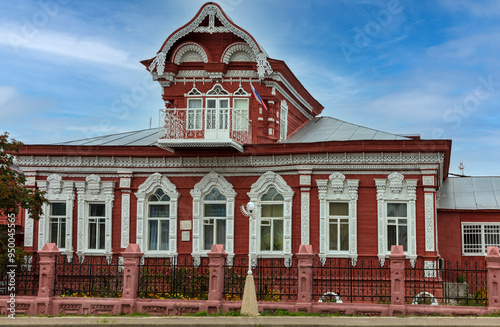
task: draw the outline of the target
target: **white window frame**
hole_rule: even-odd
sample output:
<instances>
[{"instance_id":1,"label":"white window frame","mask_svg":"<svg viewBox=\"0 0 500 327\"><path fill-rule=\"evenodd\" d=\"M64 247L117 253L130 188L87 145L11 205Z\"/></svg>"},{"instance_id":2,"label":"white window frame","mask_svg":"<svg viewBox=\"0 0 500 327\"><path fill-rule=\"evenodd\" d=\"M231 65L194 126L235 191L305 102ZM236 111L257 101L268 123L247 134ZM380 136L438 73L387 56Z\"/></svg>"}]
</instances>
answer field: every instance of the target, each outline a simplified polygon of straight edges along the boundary
<instances>
[{"instance_id":1,"label":"white window frame","mask_svg":"<svg viewBox=\"0 0 500 327\"><path fill-rule=\"evenodd\" d=\"M408 252L409 244L408 215L408 201L387 201L385 205L386 205L386 213L390 212L388 208L390 204L406 204L406 217L393 216L395 217L389 217L387 213L386 222L386 237L385 241L386 243L386 247L388 250L387 254L390 254L390 249L392 245L405 245L403 244L399 244L399 226L406 226L407 231L406 232L406 248L405 253ZM388 235L389 237L389 226L396 226L396 244L389 244ZM399 219L405 219L405 224L400 224ZM389 220L396 220L396 223L390 223Z\"/></svg>"},{"instance_id":2,"label":"white window frame","mask_svg":"<svg viewBox=\"0 0 500 327\"><path fill-rule=\"evenodd\" d=\"M205 237L205 229L207 225L212 225L213 227L212 235L213 239L213 244L217 244L217 231L218 227L217 222L220 221L224 221L226 232L227 230L227 196L225 200L205 200L206 196L211 193L216 188L220 193L220 191L215 185L208 193L203 196L202 204L203 212L203 225L202 223L203 229L201 235L202 240L201 245L202 243L202 250L205 252L209 252L211 249L211 245L209 249L205 247L206 240ZM208 204L223 204L225 208L225 212L224 217L207 216L206 213L205 206ZM227 232L224 238L224 246L226 249Z\"/></svg>"},{"instance_id":3,"label":"white window frame","mask_svg":"<svg viewBox=\"0 0 500 327\"><path fill-rule=\"evenodd\" d=\"M159 173L154 173L147 178L139 187L135 194L137 198L137 219L136 242L144 253L144 257L168 257L172 259L177 258L177 224L178 202L179 194L175 185L165 176ZM164 193L168 195L170 199L169 212L169 250L148 250L148 199L160 187Z\"/></svg>"},{"instance_id":4,"label":"white window frame","mask_svg":"<svg viewBox=\"0 0 500 327\"><path fill-rule=\"evenodd\" d=\"M318 187L318 193L320 204L320 233L319 237L320 243L319 256L322 264L324 265L327 258L350 258L353 266L356 265L358 256L357 251L357 207L359 179L350 179L340 172L333 172L328 179L317 179L316 183ZM330 250L329 243L330 238L329 233L330 220L329 209L329 202L343 202L349 204L349 215L341 218L348 218L349 228L349 251L336 251Z\"/></svg>"},{"instance_id":5,"label":"white window frame","mask_svg":"<svg viewBox=\"0 0 500 327\"><path fill-rule=\"evenodd\" d=\"M170 228L171 224L170 209L171 203L170 198L161 187L157 187L147 198L146 213L146 243L146 250L151 253L160 253L163 251L169 251L170 247ZM151 217L150 214L151 211L150 208L151 205L168 205L168 217ZM157 221L157 249L150 249L150 241L151 237L150 222L153 221ZM168 222L167 237L167 249L160 249L161 239L161 227L164 221ZM166 201L150 201L150 199L153 195L157 196L156 193L158 190L162 190L164 194L163 196L168 196L170 200Z\"/></svg>"},{"instance_id":6,"label":"white window frame","mask_svg":"<svg viewBox=\"0 0 500 327\"><path fill-rule=\"evenodd\" d=\"M187 101L187 110L186 125L187 123L186 129L189 130L202 130L203 128L203 98L188 98ZM200 101L201 105L199 108L195 107L191 108L190 103L194 101ZM192 118L193 120L192 128L190 122Z\"/></svg>"},{"instance_id":7,"label":"white window frame","mask_svg":"<svg viewBox=\"0 0 500 327\"><path fill-rule=\"evenodd\" d=\"M48 207L49 212L48 219L48 226L49 224L48 233L48 241L52 243L56 243L59 250L63 251L67 248L66 237L67 220L66 211L67 213L66 206L67 206L66 202L56 201L51 201ZM64 215L54 215L52 211L54 204L64 204L64 211L65 211ZM53 220L54 219L56 220L57 230L56 241L52 242L53 238L52 230ZM62 224L64 224L64 233L62 233L61 228ZM65 244L64 247L60 245L63 240Z\"/></svg>"},{"instance_id":8,"label":"white window frame","mask_svg":"<svg viewBox=\"0 0 500 327\"><path fill-rule=\"evenodd\" d=\"M292 241L292 207L294 191L292 189L280 175L270 171L268 171L261 176L251 187L251 191L247 193L249 200L256 205L254 215L255 219L251 219L249 240L250 258L252 266L256 266L258 257L269 258L267 257L276 258L274 257L283 258L286 265L291 264L292 251L291 247ZM283 235L284 239L283 244L283 251L279 253L260 252L259 236L260 230L261 208L260 198L267 192L270 187L274 187L284 198L284 214Z\"/></svg>"},{"instance_id":9,"label":"white window frame","mask_svg":"<svg viewBox=\"0 0 500 327\"><path fill-rule=\"evenodd\" d=\"M39 190L46 192L45 198L50 202L66 202L66 230L65 239L66 247L60 249L62 254L67 256L68 261L71 261L73 257L73 233L72 229L73 223L73 212L75 196L74 181L62 180L61 176L57 174L52 174L45 180L36 182ZM38 250L42 249L45 244L50 240L50 208L48 204L43 204L42 208L43 213L38 222Z\"/></svg>"},{"instance_id":10,"label":"white window frame","mask_svg":"<svg viewBox=\"0 0 500 327\"><path fill-rule=\"evenodd\" d=\"M261 195L261 199L259 203L259 209L260 215L258 216L259 222L258 241L258 245L259 253L266 256L278 255L283 255L284 251L285 236L284 233L284 218L285 200L278 200L266 201L262 200L262 196L268 193L273 187L273 186L268 187L266 192ZM262 217L263 210L263 206L267 205L273 206L276 205L281 205L283 214L282 216ZM275 228L275 222L281 221L282 225L282 229L281 250L274 250L274 243L272 240L274 236ZM267 250L262 249L263 242L262 237L262 230L264 226L270 226L270 236L271 240L269 245L271 249ZM276 190L279 195L284 196L277 190Z\"/></svg>"},{"instance_id":11,"label":"white window frame","mask_svg":"<svg viewBox=\"0 0 500 327\"><path fill-rule=\"evenodd\" d=\"M102 202L87 202L86 209L86 225L85 223L86 231L86 252L89 253L94 252L99 253L104 251L106 247L105 242L106 244L106 234L110 233L106 229L106 213L107 209L106 207L106 203ZM104 205L104 216L91 216L91 212L90 207L95 204ZM92 220L95 220L96 227L95 231L96 245L95 249L90 247L90 236L91 238L90 229L90 225L92 222ZM103 236L104 243L102 247L100 247L100 237ZM101 234L101 224L105 225L104 226L104 235Z\"/></svg>"},{"instance_id":12,"label":"white window frame","mask_svg":"<svg viewBox=\"0 0 500 327\"><path fill-rule=\"evenodd\" d=\"M391 251L387 243L387 203L403 202L407 203L407 251L404 252L414 267L417 258L416 231L416 202L417 198L416 193L418 179L405 179L403 175L397 172L393 172L385 179L375 179L377 191L378 241L378 256L381 266L383 266Z\"/></svg>"},{"instance_id":13,"label":"white window frame","mask_svg":"<svg viewBox=\"0 0 500 327\"><path fill-rule=\"evenodd\" d=\"M193 227L192 254L195 265L199 265L202 257L207 257L209 250L203 249L203 222L204 214L203 199L215 186L226 198L226 243L224 246L225 251L228 255L227 260L228 265L231 266L233 262L234 254L234 214L236 192L231 184L221 175L213 171L201 179L194 187L190 193L193 199Z\"/></svg>"},{"instance_id":14,"label":"white window frame","mask_svg":"<svg viewBox=\"0 0 500 327\"><path fill-rule=\"evenodd\" d=\"M483 256L487 255L487 246L495 246L500 247L500 234L495 234L498 240L498 244L487 244L486 239L486 227L496 227L500 232L500 223L490 222L462 222L461 227L462 255L467 256ZM465 240L466 240L466 226L477 226L479 229L479 242L478 246L482 250L478 252L466 252Z\"/></svg>"},{"instance_id":15,"label":"white window frame","mask_svg":"<svg viewBox=\"0 0 500 327\"><path fill-rule=\"evenodd\" d=\"M331 253L348 254L350 245L350 237L351 233L349 229L350 227L350 222L351 218L350 211L350 206L349 202L341 201L329 201L327 209L328 211L328 231L327 235L328 241L328 251ZM329 211L330 211L330 205L337 203L345 203L348 207L348 211L347 215L331 215ZM343 223L342 220L346 220L348 231L347 242L348 246L347 250L342 250L341 247L342 242L341 237L342 239L341 232L341 227ZM332 238L331 229L331 225L335 220L337 227L337 250L332 250L330 244L332 243L331 236Z\"/></svg>"},{"instance_id":16,"label":"white window frame","mask_svg":"<svg viewBox=\"0 0 500 327\"><path fill-rule=\"evenodd\" d=\"M249 98L233 98L233 112L232 119L233 121L232 126L232 130L237 131L246 131L248 130L249 120ZM244 108L236 108L236 102L239 101L245 101L246 103L246 107Z\"/></svg>"}]
</instances>

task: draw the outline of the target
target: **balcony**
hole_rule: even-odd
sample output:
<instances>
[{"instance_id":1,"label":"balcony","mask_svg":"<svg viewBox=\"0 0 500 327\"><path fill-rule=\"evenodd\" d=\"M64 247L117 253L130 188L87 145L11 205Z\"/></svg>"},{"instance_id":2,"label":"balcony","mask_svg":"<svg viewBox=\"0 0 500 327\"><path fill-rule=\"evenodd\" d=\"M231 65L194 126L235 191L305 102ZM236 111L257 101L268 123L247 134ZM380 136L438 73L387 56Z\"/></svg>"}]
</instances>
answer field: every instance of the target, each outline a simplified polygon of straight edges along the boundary
<instances>
[{"instance_id":1,"label":"balcony","mask_svg":"<svg viewBox=\"0 0 500 327\"><path fill-rule=\"evenodd\" d=\"M248 144L252 142L252 124L248 118L248 110L229 108L188 108L179 109L164 109L160 110L160 126L159 131L158 146L171 151L184 148L234 148L241 152L244 152L243 144Z\"/></svg>"}]
</instances>

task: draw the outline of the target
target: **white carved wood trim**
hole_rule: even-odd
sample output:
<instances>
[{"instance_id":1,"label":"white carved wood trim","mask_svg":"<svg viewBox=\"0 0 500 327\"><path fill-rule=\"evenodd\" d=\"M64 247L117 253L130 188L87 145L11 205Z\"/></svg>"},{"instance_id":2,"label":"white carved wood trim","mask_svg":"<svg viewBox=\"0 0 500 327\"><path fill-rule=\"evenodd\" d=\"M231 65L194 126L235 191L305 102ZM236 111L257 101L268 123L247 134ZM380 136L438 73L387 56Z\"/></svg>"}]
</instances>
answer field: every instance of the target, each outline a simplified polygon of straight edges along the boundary
<instances>
[{"instance_id":1,"label":"white carved wood trim","mask_svg":"<svg viewBox=\"0 0 500 327\"><path fill-rule=\"evenodd\" d=\"M397 172L395 172L389 175L387 179L375 179L375 183L377 190L378 240L378 257L382 267L390 250L387 246L387 202L394 201L407 202L407 223L408 235L407 244L408 248L406 252L407 257L411 260L412 265L414 265L417 257L416 230L416 189L418 180L414 179L411 180L405 179L403 175Z\"/></svg>"},{"instance_id":2,"label":"white carved wood trim","mask_svg":"<svg viewBox=\"0 0 500 327\"><path fill-rule=\"evenodd\" d=\"M24 246L27 247L31 247L33 246L34 236L34 220L30 217L29 212L26 208L25 213L25 217Z\"/></svg>"},{"instance_id":3,"label":"white carved wood trim","mask_svg":"<svg viewBox=\"0 0 500 327\"><path fill-rule=\"evenodd\" d=\"M435 223L435 201L433 193L424 193L425 205L425 245L426 251L431 251L429 252L435 251L435 233L434 229Z\"/></svg>"},{"instance_id":4,"label":"white carved wood trim","mask_svg":"<svg viewBox=\"0 0 500 327\"><path fill-rule=\"evenodd\" d=\"M120 243L121 248L126 248L129 243L130 225L130 193L122 193L121 204L122 205L121 210L121 245Z\"/></svg>"},{"instance_id":5,"label":"white carved wood trim","mask_svg":"<svg viewBox=\"0 0 500 327\"><path fill-rule=\"evenodd\" d=\"M147 178L139 187L135 195L137 198L137 222L136 243L139 245L145 256L163 256L172 258L177 256L177 229L178 199L180 195L177 190L176 186L166 177L159 173L154 173ZM169 220L169 251L147 251L147 224L147 213L148 197L155 192L157 188L161 188L164 193L168 195L170 199L169 212L170 217Z\"/></svg>"},{"instance_id":6,"label":"white carved wood trim","mask_svg":"<svg viewBox=\"0 0 500 327\"><path fill-rule=\"evenodd\" d=\"M251 252L250 257L253 263L256 262L258 256L267 257L283 257L287 261L292 255L291 251L292 209L294 191L292 189L280 175L270 171L269 171L260 176L256 182L252 184L250 192L247 193L250 199L255 205L254 219L252 221L249 239L250 241L249 248ZM269 253L260 251L259 236L260 217L261 209L260 199L262 195L266 193L271 187L275 187L278 192L283 195L284 201L284 211L283 252L279 253Z\"/></svg>"},{"instance_id":7,"label":"white carved wood trim","mask_svg":"<svg viewBox=\"0 0 500 327\"><path fill-rule=\"evenodd\" d=\"M310 229L310 192L308 191L302 191L301 194L301 244L304 245L309 245L310 241L309 239Z\"/></svg>"},{"instance_id":8,"label":"white carved wood trim","mask_svg":"<svg viewBox=\"0 0 500 327\"><path fill-rule=\"evenodd\" d=\"M192 255L196 264L199 264L201 255L204 256L209 252L202 250L203 234L202 236L203 222L203 199L215 186L226 198L226 244L224 244L224 248L228 256L228 261L232 261L234 254L234 227L235 205L235 198L237 194L234 190L233 186L221 175L212 170L211 172L203 177L194 187L190 193L193 199L193 226Z\"/></svg>"},{"instance_id":9,"label":"white carved wood trim","mask_svg":"<svg viewBox=\"0 0 500 327\"><path fill-rule=\"evenodd\" d=\"M63 181L61 176L57 174L52 174L45 180L36 182L39 189L46 192L45 198L50 202L65 202L66 206L66 232L65 239L66 247L60 249L62 253L70 258L73 254L73 237L72 233L74 201L75 197L74 192L74 181ZM46 204L42 205L43 213L38 222L39 226L38 243L38 249L41 250L49 238L50 220L50 206ZM28 218L31 222L31 244L33 244L33 232L32 228L33 224L32 219ZM28 246L25 240L25 246Z\"/></svg>"},{"instance_id":10,"label":"white carved wood trim","mask_svg":"<svg viewBox=\"0 0 500 327\"><path fill-rule=\"evenodd\" d=\"M359 179L346 179L345 175L339 172L335 172L330 175L328 180L315 180L318 187L320 206L320 247L319 256L323 264L328 257L350 257L354 266L358 256L357 251L357 207ZM333 201L349 202L349 249L348 253L339 251L329 251L329 232L328 203Z\"/></svg>"}]
</instances>

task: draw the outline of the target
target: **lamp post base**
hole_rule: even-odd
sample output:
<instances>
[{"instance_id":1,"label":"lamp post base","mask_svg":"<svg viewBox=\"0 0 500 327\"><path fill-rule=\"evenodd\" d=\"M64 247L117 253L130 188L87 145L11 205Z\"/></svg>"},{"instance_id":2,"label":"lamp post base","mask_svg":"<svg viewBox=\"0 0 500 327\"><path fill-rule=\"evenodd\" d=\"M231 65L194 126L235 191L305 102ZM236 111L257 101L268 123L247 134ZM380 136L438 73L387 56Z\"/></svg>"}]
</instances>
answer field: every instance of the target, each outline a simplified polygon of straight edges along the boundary
<instances>
[{"instance_id":1,"label":"lamp post base","mask_svg":"<svg viewBox=\"0 0 500 327\"><path fill-rule=\"evenodd\" d=\"M243 295L242 303L240 312L242 315L255 316L259 315L255 288L255 284L254 279L252 274L247 274L245 284Z\"/></svg>"}]
</instances>

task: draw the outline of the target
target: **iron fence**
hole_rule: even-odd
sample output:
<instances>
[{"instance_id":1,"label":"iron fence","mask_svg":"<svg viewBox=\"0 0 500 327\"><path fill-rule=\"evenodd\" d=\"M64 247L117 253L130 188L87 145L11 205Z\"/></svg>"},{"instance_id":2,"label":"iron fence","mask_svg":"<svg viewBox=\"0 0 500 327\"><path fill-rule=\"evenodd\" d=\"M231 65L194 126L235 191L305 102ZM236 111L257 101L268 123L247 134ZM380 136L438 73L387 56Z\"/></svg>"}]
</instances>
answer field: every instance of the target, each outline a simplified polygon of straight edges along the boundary
<instances>
[{"instance_id":1,"label":"iron fence","mask_svg":"<svg viewBox=\"0 0 500 327\"><path fill-rule=\"evenodd\" d=\"M257 301L279 302L288 301L296 301L298 289L298 275L297 260L295 257L291 259L275 258L258 258L256 267L252 268L256 290ZM227 300L242 300L246 276L248 271L248 257L236 257L233 262L233 266L225 266L224 291L224 298Z\"/></svg>"},{"instance_id":2,"label":"iron fence","mask_svg":"<svg viewBox=\"0 0 500 327\"><path fill-rule=\"evenodd\" d=\"M313 273L313 301L324 302L360 302L383 303L389 303L391 298L390 262L386 260L385 264L382 268L377 258L362 258L357 260L356 265L354 265L350 258L328 258L323 265L318 258L315 258Z\"/></svg>"},{"instance_id":3,"label":"iron fence","mask_svg":"<svg viewBox=\"0 0 500 327\"><path fill-rule=\"evenodd\" d=\"M12 294L30 296L35 296L38 294L39 282L39 257L37 253L31 253L33 254L28 254L13 266L15 267L9 267L5 262L5 269L1 269L3 274L0 274L0 295L7 295ZM15 274L13 275L8 274L13 268Z\"/></svg>"},{"instance_id":4,"label":"iron fence","mask_svg":"<svg viewBox=\"0 0 500 327\"><path fill-rule=\"evenodd\" d=\"M119 264L117 256L113 257L109 262L106 257L100 256L86 256L82 263L76 256L69 263L66 256L59 256L56 261L55 285L54 294L63 297L121 297L123 288L123 265Z\"/></svg>"},{"instance_id":5,"label":"iron fence","mask_svg":"<svg viewBox=\"0 0 500 327\"><path fill-rule=\"evenodd\" d=\"M408 263L405 268L405 299L407 303L419 304L471 305L484 306L488 305L487 276L487 269L484 261L480 262L472 262L466 261L461 264L457 262L453 263L449 261L425 261L422 259L418 259L413 267Z\"/></svg>"},{"instance_id":6,"label":"iron fence","mask_svg":"<svg viewBox=\"0 0 500 327\"><path fill-rule=\"evenodd\" d=\"M195 265L191 256L174 259L166 258L144 258L144 262L139 267L139 274L138 297L143 298L170 299L184 299L205 300L208 298L209 284L209 273L208 258L201 258L199 265Z\"/></svg>"}]
</instances>

